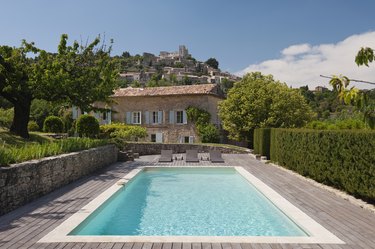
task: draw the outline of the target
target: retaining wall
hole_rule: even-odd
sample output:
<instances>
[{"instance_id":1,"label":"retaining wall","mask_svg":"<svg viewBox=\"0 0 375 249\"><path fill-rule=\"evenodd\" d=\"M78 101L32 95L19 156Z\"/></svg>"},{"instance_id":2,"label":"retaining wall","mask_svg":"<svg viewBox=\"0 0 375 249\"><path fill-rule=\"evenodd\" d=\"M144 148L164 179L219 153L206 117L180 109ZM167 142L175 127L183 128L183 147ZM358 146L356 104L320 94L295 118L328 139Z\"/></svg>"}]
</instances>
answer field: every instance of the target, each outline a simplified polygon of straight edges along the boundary
<instances>
[{"instance_id":1,"label":"retaining wall","mask_svg":"<svg viewBox=\"0 0 375 249\"><path fill-rule=\"evenodd\" d=\"M211 150L218 150L222 153L228 154L232 154L249 153L249 152L246 148L242 148L215 146L208 145L202 144L174 144L152 143L139 143L141 142L133 143L128 142L125 146L125 150L131 150L136 153L139 153L139 155L153 155L160 154L162 150L171 150L175 153L184 153L188 150L198 150L198 152L207 152Z\"/></svg>"},{"instance_id":2,"label":"retaining wall","mask_svg":"<svg viewBox=\"0 0 375 249\"><path fill-rule=\"evenodd\" d=\"M100 147L78 152L49 157L38 160L34 160L12 165L9 167L0 167L0 215L7 213L31 201L82 177L107 166L117 161L117 148L113 145L109 145Z\"/></svg>"}]
</instances>

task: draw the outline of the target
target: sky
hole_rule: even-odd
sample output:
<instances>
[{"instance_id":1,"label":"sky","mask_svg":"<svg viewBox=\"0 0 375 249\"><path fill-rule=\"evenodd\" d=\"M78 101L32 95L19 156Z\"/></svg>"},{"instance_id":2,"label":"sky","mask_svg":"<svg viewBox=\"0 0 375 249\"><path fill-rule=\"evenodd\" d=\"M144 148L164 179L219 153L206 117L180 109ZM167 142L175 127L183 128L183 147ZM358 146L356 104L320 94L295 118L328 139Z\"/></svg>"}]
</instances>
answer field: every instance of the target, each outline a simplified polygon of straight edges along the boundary
<instances>
[{"instance_id":1,"label":"sky","mask_svg":"<svg viewBox=\"0 0 375 249\"><path fill-rule=\"evenodd\" d=\"M222 70L239 75L254 71L260 71L266 74L273 74L274 78L294 87L306 85L312 88L318 85L328 85L328 81L318 75L345 75L351 78L375 82L375 62L368 67L357 67L353 59L361 46L375 47L375 0L212 0L108 0L104 1L92 0L14 0L10 1L0 0L1 12L0 45L20 46L22 39L35 42L36 46L55 53L61 34L66 33L71 41L76 40L80 41L93 40L98 34L105 35L107 41L114 39L113 54L119 54L128 50L132 55L148 52L158 55L160 51L177 51L179 45L186 45L193 57L201 61L213 57L217 59ZM374 86L361 84L360 88L370 88Z\"/></svg>"}]
</instances>

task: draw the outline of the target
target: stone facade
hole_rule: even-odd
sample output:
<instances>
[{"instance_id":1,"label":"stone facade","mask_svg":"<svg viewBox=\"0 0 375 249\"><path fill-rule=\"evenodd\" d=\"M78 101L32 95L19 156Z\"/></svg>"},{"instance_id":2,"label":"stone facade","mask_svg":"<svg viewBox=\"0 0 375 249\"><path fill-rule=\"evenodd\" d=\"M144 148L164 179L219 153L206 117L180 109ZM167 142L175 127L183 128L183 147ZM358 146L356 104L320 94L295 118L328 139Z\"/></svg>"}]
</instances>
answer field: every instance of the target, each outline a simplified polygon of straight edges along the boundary
<instances>
[{"instance_id":1,"label":"stone facade","mask_svg":"<svg viewBox=\"0 0 375 249\"><path fill-rule=\"evenodd\" d=\"M117 161L117 148L113 145L108 145L83 151L50 157L44 158L40 160L34 160L12 165L9 167L0 167L0 215L7 213L31 201L82 177L107 166Z\"/></svg>"},{"instance_id":2,"label":"stone facade","mask_svg":"<svg viewBox=\"0 0 375 249\"><path fill-rule=\"evenodd\" d=\"M147 128L148 136L145 141L153 142L174 143L195 143L200 141L195 129L195 125L188 120L186 114L186 109L190 106L198 107L207 111L211 114L211 123L220 128L220 120L218 116L218 104L223 98L219 91L217 86L212 84L207 84L203 85L179 86L147 88L143 89L137 88L126 88L117 90L112 97L114 104L111 105L111 122L116 122L140 125ZM105 123L103 120L99 119L101 124ZM97 103L97 107L104 107ZM139 115L139 118L133 115Z\"/></svg>"},{"instance_id":3,"label":"stone facade","mask_svg":"<svg viewBox=\"0 0 375 249\"><path fill-rule=\"evenodd\" d=\"M139 153L139 155L157 155L161 153L161 150L171 150L175 153L184 153L188 150L196 149L200 152L207 153L211 150L218 150L225 154L237 154L250 153L250 150L245 148L241 148L217 146L213 146L202 144L172 144L150 143L127 143L124 150L131 150L136 153Z\"/></svg>"}]
</instances>

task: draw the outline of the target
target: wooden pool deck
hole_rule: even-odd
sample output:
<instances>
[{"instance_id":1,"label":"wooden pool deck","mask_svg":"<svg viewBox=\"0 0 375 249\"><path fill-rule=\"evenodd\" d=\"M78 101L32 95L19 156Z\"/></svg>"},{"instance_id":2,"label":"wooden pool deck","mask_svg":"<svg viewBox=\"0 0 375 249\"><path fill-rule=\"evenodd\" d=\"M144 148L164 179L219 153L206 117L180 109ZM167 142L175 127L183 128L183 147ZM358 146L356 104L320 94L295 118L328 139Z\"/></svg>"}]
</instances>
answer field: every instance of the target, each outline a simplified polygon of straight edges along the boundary
<instances>
[{"instance_id":1,"label":"wooden pool deck","mask_svg":"<svg viewBox=\"0 0 375 249\"><path fill-rule=\"evenodd\" d=\"M226 162L222 164L214 164L207 161L202 161L198 163L189 163L189 165L204 166L216 165L241 166L272 188L293 204L347 244L251 244L229 243L38 243L39 240L73 214L134 168L142 166L176 165L182 166L187 164L181 160L161 164L157 162L158 156L144 156L134 162L117 163L101 171L70 184L32 202L12 212L0 217L0 248L62 248L66 249L73 248L150 249L254 249L298 248L303 249L309 248L346 249L375 248L375 214L352 204L351 203L288 172L272 166L261 163L250 156L245 154L237 155L223 155Z\"/></svg>"}]
</instances>

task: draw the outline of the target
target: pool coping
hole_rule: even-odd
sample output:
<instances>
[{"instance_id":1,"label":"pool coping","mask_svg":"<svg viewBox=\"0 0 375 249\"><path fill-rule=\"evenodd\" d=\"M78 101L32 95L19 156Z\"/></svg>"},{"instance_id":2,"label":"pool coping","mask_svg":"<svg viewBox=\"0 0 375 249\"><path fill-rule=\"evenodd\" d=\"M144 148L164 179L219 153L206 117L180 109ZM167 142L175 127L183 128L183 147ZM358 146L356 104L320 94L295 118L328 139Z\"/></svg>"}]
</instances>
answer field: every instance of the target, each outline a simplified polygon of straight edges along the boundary
<instances>
[{"instance_id":1,"label":"pool coping","mask_svg":"<svg viewBox=\"0 0 375 249\"><path fill-rule=\"evenodd\" d=\"M295 206L271 188L242 167L236 166L205 166L208 168L225 168L232 167L241 175L253 185L268 199L278 208L306 232L310 235L307 237L300 236L296 237L290 236L286 237L280 236L110 236L106 235L100 236L87 236L67 235L94 211L114 194L119 190L141 171L146 168L166 168L165 166L161 167L155 166L145 166L133 170L86 205L37 242L43 243L62 242L183 242L190 243L199 242L203 243L207 242L228 243L298 243L309 244L313 243L326 244L346 244L325 228ZM196 167L198 166L169 166L172 168L179 168Z\"/></svg>"}]
</instances>

